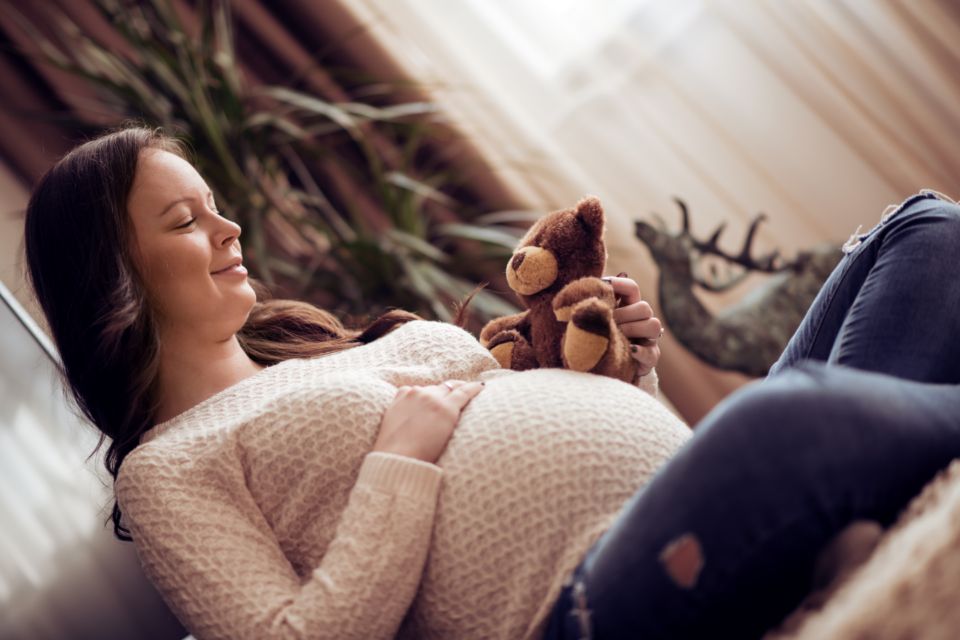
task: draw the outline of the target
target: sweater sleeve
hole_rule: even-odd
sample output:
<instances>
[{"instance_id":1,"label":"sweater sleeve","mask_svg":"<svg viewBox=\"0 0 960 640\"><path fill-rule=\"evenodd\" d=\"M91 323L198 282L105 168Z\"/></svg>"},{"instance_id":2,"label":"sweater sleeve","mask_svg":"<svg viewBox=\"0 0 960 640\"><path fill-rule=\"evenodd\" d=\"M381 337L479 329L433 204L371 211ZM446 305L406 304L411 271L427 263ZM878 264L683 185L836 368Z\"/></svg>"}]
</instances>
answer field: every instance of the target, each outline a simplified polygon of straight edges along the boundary
<instances>
[{"instance_id":1,"label":"sweater sleeve","mask_svg":"<svg viewBox=\"0 0 960 640\"><path fill-rule=\"evenodd\" d=\"M393 638L417 590L429 546L441 475L440 467L410 458L384 453L369 453L365 458L334 537L319 565L304 579L297 576L243 482L242 471L237 479L211 478L185 480L149 456L138 459L134 453L124 463L115 489L144 570L176 615L199 640L215 639L332 638Z\"/></svg>"},{"instance_id":2,"label":"sweater sleeve","mask_svg":"<svg viewBox=\"0 0 960 640\"><path fill-rule=\"evenodd\" d=\"M638 387L653 397L658 398L658 375L655 367L648 374L639 378L637 382Z\"/></svg>"}]
</instances>

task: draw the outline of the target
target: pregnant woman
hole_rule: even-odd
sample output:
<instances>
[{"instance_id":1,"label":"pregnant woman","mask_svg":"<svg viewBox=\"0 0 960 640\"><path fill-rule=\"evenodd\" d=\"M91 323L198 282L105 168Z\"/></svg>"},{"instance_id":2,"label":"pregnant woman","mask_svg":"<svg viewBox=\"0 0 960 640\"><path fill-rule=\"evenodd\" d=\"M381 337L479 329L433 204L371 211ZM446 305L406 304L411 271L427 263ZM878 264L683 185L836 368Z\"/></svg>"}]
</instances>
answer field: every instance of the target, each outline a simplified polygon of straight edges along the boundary
<instances>
[{"instance_id":1,"label":"pregnant woman","mask_svg":"<svg viewBox=\"0 0 960 640\"><path fill-rule=\"evenodd\" d=\"M901 245L930 257L937 247L913 248L915 226L934 239L958 234L957 206L925 193L905 203L840 264L778 366L786 371L727 400L698 428L696 436L653 398L660 325L630 279L611 279L625 303L616 316L625 335L646 340L635 355L646 372L640 389L608 378L555 369L515 372L502 370L472 336L456 327L390 311L362 331L347 330L331 315L301 302L258 299L241 262L238 226L219 215L208 188L175 141L149 130L130 127L79 146L49 170L34 190L26 216L26 250L31 279L62 357L66 380L85 415L111 440L106 463L116 478L115 531L134 540L145 571L181 620L197 638L392 638L684 637L710 630L743 638L763 631L796 604L810 580L803 570L831 536L857 517L888 518L959 450L955 389L833 367L790 366L805 357L879 370L920 381L956 383L957 347L948 340L917 351L895 308L877 316L864 299L886 304L915 276L889 277ZM943 276L933 282L936 332L956 329L958 289ZM901 342L890 344L884 331L892 327Z\"/></svg>"}]
</instances>

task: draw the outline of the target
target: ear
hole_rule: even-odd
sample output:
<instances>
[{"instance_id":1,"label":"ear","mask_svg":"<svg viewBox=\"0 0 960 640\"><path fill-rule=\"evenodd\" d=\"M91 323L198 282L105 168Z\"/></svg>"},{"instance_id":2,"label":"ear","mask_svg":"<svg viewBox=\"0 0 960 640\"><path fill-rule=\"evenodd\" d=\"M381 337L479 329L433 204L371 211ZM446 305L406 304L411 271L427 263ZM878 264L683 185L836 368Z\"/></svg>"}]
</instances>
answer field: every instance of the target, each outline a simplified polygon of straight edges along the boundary
<instances>
[{"instance_id":1,"label":"ear","mask_svg":"<svg viewBox=\"0 0 960 640\"><path fill-rule=\"evenodd\" d=\"M599 199L593 196L588 196L583 199L577 204L576 213L586 225L590 229L598 235L602 234L604 225L604 214Z\"/></svg>"}]
</instances>

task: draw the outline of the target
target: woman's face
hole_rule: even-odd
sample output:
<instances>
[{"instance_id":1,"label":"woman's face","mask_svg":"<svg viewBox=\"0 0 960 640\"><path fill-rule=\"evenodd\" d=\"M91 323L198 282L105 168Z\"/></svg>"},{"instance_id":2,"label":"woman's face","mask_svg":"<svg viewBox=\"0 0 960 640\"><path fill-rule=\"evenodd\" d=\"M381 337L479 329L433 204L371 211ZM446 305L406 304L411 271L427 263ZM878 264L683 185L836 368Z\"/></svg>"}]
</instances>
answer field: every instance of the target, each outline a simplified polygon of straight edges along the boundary
<instances>
[{"instance_id":1,"label":"woman's face","mask_svg":"<svg viewBox=\"0 0 960 640\"><path fill-rule=\"evenodd\" d=\"M227 339L242 327L256 299L241 262L240 226L219 215L209 188L190 163L174 154L159 149L148 149L141 152L134 181L127 204L135 235L136 245L134 253L151 302L157 313L162 331L188 331L200 338Z\"/></svg>"}]
</instances>

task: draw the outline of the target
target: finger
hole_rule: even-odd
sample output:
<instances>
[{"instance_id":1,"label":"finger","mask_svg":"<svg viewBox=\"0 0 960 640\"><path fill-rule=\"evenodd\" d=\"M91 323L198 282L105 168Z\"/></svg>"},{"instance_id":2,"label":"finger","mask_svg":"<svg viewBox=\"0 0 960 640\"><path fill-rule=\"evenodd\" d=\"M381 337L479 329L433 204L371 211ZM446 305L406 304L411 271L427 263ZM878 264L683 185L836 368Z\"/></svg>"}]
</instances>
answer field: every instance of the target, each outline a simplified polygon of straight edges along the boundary
<instances>
[{"instance_id":1,"label":"finger","mask_svg":"<svg viewBox=\"0 0 960 640\"><path fill-rule=\"evenodd\" d=\"M447 398L462 408L479 393L483 390L485 383L477 381L463 384L449 394Z\"/></svg>"},{"instance_id":2,"label":"finger","mask_svg":"<svg viewBox=\"0 0 960 640\"><path fill-rule=\"evenodd\" d=\"M621 331L628 339L642 339L657 340L662 334L662 323L658 318L653 317L648 319L639 321L625 323L618 325Z\"/></svg>"},{"instance_id":3,"label":"finger","mask_svg":"<svg viewBox=\"0 0 960 640\"><path fill-rule=\"evenodd\" d=\"M409 389L401 396L412 402L424 402L429 405L442 406L445 399L451 395L455 389L453 390L441 383L440 384L420 385L413 385L407 388Z\"/></svg>"},{"instance_id":4,"label":"finger","mask_svg":"<svg viewBox=\"0 0 960 640\"><path fill-rule=\"evenodd\" d=\"M447 380L437 385L450 392L455 390L462 385L466 384L466 382L461 380Z\"/></svg>"},{"instance_id":5,"label":"finger","mask_svg":"<svg viewBox=\"0 0 960 640\"><path fill-rule=\"evenodd\" d=\"M635 321L645 320L653 317L653 310L649 303L645 301L641 301L615 309L613 312L614 321L618 324L622 324Z\"/></svg>"},{"instance_id":6,"label":"finger","mask_svg":"<svg viewBox=\"0 0 960 640\"><path fill-rule=\"evenodd\" d=\"M617 277L605 277L604 280L608 282L613 287L615 295L621 300L621 306L632 304L641 301L641 292L638 284L631 278L615 276Z\"/></svg>"}]
</instances>

